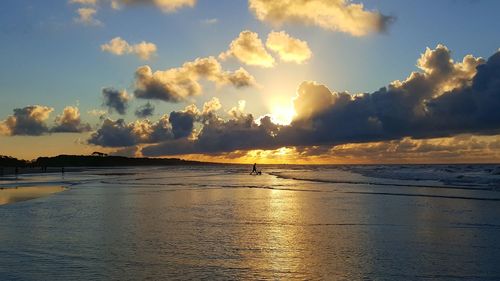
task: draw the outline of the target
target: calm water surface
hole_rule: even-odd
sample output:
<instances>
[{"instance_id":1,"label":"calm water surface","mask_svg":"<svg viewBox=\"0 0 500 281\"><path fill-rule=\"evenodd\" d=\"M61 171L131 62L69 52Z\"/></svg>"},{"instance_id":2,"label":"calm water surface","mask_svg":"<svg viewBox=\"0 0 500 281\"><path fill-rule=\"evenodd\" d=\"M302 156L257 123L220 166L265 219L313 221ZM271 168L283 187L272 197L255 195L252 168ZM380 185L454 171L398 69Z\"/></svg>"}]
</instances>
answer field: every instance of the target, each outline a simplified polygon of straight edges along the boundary
<instances>
[{"instance_id":1,"label":"calm water surface","mask_svg":"<svg viewBox=\"0 0 500 281\"><path fill-rule=\"evenodd\" d=\"M495 175L496 167L488 168L492 176L488 182L478 171L467 172L458 170L453 173L479 178L472 182L458 176L434 178L414 171L398 176L375 177L374 169L327 167L317 168L268 166L262 176L248 176L247 166L215 166L211 167L182 167L99 169L61 175L24 175L18 181L0 180L0 186L49 185L59 182L70 186L69 190L46 197L0 206L0 280L170 280L203 279L232 280L236 279L333 280L420 280L433 279L456 280L500 280L500 194Z\"/></svg>"}]
</instances>

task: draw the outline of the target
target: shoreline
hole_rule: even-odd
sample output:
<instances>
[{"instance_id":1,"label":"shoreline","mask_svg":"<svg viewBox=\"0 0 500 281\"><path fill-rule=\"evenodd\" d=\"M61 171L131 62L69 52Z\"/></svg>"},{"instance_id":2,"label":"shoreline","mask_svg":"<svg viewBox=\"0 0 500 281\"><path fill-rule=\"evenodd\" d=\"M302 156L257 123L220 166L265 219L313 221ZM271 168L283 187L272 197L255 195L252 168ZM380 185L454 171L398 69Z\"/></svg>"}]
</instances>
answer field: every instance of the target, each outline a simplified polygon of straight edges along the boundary
<instances>
[{"instance_id":1,"label":"shoreline","mask_svg":"<svg viewBox=\"0 0 500 281\"><path fill-rule=\"evenodd\" d=\"M69 188L62 186L28 186L24 187L0 187L0 206L39 198L47 196L67 190Z\"/></svg>"}]
</instances>

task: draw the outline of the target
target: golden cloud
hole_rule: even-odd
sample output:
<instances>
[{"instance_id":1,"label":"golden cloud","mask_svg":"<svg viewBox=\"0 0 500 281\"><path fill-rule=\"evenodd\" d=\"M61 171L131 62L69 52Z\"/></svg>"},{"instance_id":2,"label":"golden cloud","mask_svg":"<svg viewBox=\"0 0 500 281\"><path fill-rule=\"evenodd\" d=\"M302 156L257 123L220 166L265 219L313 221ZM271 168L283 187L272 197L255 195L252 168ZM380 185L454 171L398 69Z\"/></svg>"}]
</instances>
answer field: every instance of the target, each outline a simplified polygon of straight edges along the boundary
<instances>
[{"instance_id":1,"label":"golden cloud","mask_svg":"<svg viewBox=\"0 0 500 281\"><path fill-rule=\"evenodd\" d=\"M363 36L370 33L383 31L392 20L392 18L381 14L375 11L367 11L362 4L358 4L352 3L348 0L249 0L249 8L259 20L267 22L279 26L286 23L300 23L308 25L314 25L328 30L337 31L348 33L354 36Z\"/></svg>"},{"instance_id":2,"label":"golden cloud","mask_svg":"<svg viewBox=\"0 0 500 281\"><path fill-rule=\"evenodd\" d=\"M305 62L311 58L312 54L307 42L296 38L291 37L290 35L283 31L278 32L272 31L274 32L269 33L266 43L267 48L277 53L282 60L288 62L294 62L300 64Z\"/></svg>"},{"instance_id":3,"label":"golden cloud","mask_svg":"<svg viewBox=\"0 0 500 281\"><path fill-rule=\"evenodd\" d=\"M125 40L120 37L116 37L111 39L108 43L101 45L101 51L108 52L115 55L120 56L128 54L134 54L143 60L148 60L156 54L157 48L155 44L150 42L143 41L139 43L135 44L130 44Z\"/></svg>"},{"instance_id":4,"label":"golden cloud","mask_svg":"<svg viewBox=\"0 0 500 281\"><path fill-rule=\"evenodd\" d=\"M219 56L220 59L225 60L228 58L233 57L237 58L239 61L248 65L252 65L264 67L268 68L274 66L275 62L274 58L267 52L265 48L263 43L259 37L257 33L247 30L245 30L240 33L238 37L231 42L229 48L226 52L221 53Z\"/></svg>"},{"instance_id":5,"label":"golden cloud","mask_svg":"<svg viewBox=\"0 0 500 281\"><path fill-rule=\"evenodd\" d=\"M205 58L198 58L193 61L184 63L181 67L173 68L163 71L157 71L153 72L149 66L143 66L138 68L135 74L136 78L135 85L136 88L134 92L137 98L156 99L172 102L186 101L189 98L200 94L202 90L199 80L203 78L218 85L231 84L238 88L256 85L254 77L250 75L247 71L241 68L233 72L223 70L219 62L213 57L207 57Z\"/></svg>"}]
</instances>

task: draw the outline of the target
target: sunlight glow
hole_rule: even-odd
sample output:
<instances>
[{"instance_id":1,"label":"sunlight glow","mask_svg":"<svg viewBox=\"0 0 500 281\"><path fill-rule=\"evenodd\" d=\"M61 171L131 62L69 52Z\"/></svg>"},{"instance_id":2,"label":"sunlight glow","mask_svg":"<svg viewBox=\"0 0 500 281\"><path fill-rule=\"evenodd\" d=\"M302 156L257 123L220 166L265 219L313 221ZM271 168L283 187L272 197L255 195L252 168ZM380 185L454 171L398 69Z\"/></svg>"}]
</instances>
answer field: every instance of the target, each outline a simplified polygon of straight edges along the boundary
<instances>
[{"instance_id":1,"label":"sunlight glow","mask_svg":"<svg viewBox=\"0 0 500 281\"><path fill-rule=\"evenodd\" d=\"M293 119L296 114L295 111L291 105L287 106L280 105L276 105L272 107L270 117L271 115L271 121L276 124L283 125L290 125Z\"/></svg>"},{"instance_id":2,"label":"sunlight glow","mask_svg":"<svg viewBox=\"0 0 500 281\"><path fill-rule=\"evenodd\" d=\"M289 151L290 151L292 150L287 148L287 147L283 147L278 149L276 154L282 156L287 155Z\"/></svg>"}]
</instances>

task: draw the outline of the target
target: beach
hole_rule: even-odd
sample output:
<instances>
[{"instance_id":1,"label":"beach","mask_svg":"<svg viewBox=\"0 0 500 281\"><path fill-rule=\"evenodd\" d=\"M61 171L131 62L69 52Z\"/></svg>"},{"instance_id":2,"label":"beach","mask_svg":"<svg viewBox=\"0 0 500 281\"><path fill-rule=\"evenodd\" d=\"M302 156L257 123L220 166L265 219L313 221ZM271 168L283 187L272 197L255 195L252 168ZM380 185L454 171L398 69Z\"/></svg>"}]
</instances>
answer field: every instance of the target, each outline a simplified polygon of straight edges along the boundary
<instances>
[{"instance_id":1,"label":"beach","mask_svg":"<svg viewBox=\"0 0 500 281\"><path fill-rule=\"evenodd\" d=\"M35 199L0 206L0 277L4 280L185 280L193 279L224 280L264 280L273 279L296 280L420 280L424 279L457 280L500 280L498 237L500 233L500 194L498 187L497 165L345 166L260 166L264 174L257 176L248 175L252 166L232 165L220 166L139 167L87 169L79 172L21 175L16 183L20 189L30 186L66 186L67 190ZM5 190L13 181L0 181Z\"/></svg>"}]
</instances>

